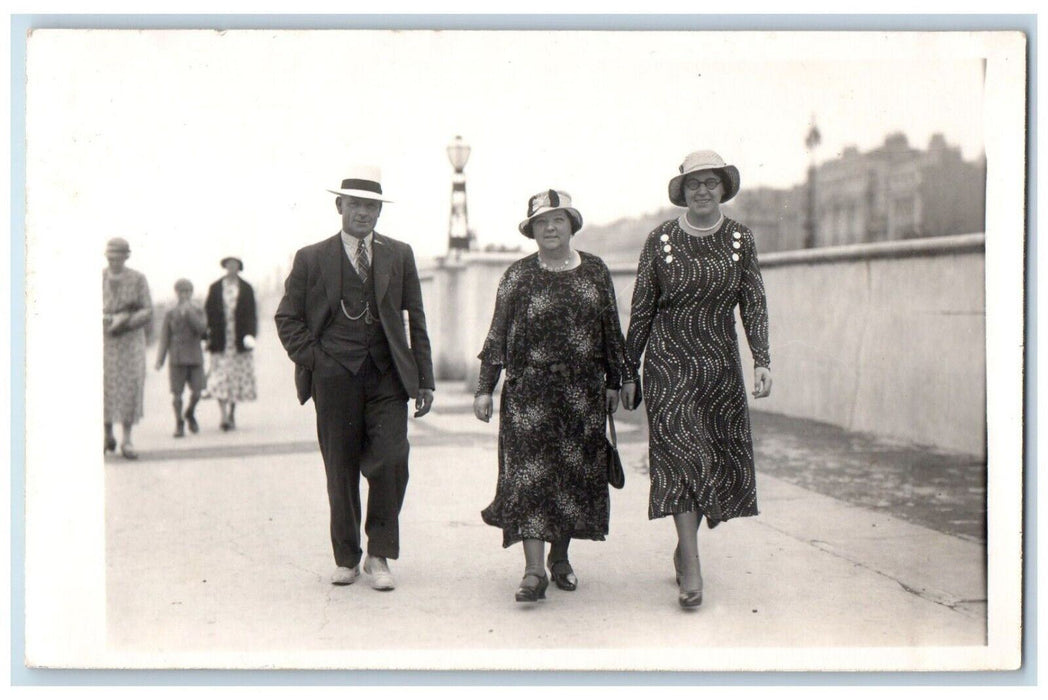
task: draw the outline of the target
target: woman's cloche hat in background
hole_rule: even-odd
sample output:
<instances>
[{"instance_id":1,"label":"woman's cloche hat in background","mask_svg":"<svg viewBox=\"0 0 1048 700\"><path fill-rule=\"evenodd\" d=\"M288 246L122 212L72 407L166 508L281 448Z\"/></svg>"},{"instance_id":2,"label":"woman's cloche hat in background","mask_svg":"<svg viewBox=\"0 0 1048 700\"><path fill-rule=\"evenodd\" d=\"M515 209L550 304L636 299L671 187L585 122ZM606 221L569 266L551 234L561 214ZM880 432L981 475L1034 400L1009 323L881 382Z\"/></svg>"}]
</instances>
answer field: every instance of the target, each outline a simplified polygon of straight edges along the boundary
<instances>
[{"instance_id":1,"label":"woman's cloche hat in background","mask_svg":"<svg viewBox=\"0 0 1048 700\"><path fill-rule=\"evenodd\" d=\"M115 254L121 254L130 255L130 247L128 242L125 238L116 237L109 240L106 245L105 253L106 255Z\"/></svg>"},{"instance_id":2,"label":"woman's cloche hat in background","mask_svg":"<svg viewBox=\"0 0 1048 700\"><path fill-rule=\"evenodd\" d=\"M725 192L720 202L726 202L738 193L740 186L740 175L738 169L733 165L726 164L721 156L710 150L700 150L688 154L679 168L680 174L670 179L668 187L669 199L675 205L683 207L687 206L682 190L683 181L688 174L704 170L714 170L720 172Z\"/></svg>"},{"instance_id":3,"label":"woman's cloche hat in background","mask_svg":"<svg viewBox=\"0 0 1048 700\"><path fill-rule=\"evenodd\" d=\"M238 262L238 267L241 272L244 270L244 265L241 259L235 256L228 256L221 259L220 264L221 268L225 268L227 262L232 260Z\"/></svg>"},{"instance_id":4,"label":"woman's cloche hat in background","mask_svg":"<svg viewBox=\"0 0 1048 700\"><path fill-rule=\"evenodd\" d=\"M383 196L381 184L381 170L377 166L367 165L355 165L350 167L348 177L342 180L340 188L326 190L335 194L375 200L383 202L392 202L394 201Z\"/></svg>"},{"instance_id":5,"label":"woman's cloche hat in background","mask_svg":"<svg viewBox=\"0 0 1048 700\"><path fill-rule=\"evenodd\" d=\"M538 216L556 210L564 210L572 221L572 234L580 230L583 224L582 217L578 210L572 207L571 197L567 192L550 189L534 195L528 200L527 218L518 225L519 232L529 238L534 238L530 228L531 221Z\"/></svg>"}]
</instances>

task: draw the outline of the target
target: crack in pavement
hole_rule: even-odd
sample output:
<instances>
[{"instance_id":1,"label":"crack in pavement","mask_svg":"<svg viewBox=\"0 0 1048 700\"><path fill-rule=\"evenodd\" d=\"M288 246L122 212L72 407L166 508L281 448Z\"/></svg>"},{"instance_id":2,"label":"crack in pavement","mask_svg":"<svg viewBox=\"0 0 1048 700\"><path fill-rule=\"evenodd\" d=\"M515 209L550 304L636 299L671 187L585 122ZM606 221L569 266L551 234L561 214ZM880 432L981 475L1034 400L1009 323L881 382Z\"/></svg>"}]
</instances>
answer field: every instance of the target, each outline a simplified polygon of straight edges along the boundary
<instances>
[{"instance_id":1,"label":"crack in pavement","mask_svg":"<svg viewBox=\"0 0 1048 700\"><path fill-rule=\"evenodd\" d=\"M973 600L963 599L947 592L927 587L919 587L908 584L902 580L901 576L892 572L882 570L864 561L841 551L828 542L815 539L808 539L794 534L764 521L757 524L775 531L798 542L811 546L830 555L849 562L866 570L879 575L895 583L907 592L929 602L946 608L970 618L979 619L982 615L971 613L960 606L966 603L984 604L986 600Z\"/></svg>"}]
</instances>

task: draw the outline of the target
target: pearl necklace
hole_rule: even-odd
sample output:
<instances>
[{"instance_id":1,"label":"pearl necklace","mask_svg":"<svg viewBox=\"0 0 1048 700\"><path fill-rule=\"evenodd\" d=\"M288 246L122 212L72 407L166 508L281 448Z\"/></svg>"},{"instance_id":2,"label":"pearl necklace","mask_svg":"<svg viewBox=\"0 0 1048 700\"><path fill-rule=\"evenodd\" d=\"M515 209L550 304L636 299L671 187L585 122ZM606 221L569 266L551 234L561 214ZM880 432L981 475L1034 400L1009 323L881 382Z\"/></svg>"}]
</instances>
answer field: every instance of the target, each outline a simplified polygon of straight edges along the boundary
<instances>
[{"instance_id":1,"label":"pearl necklace","mask_svg":"<svg viewBox=\"0 0 1048 700\"><path fill-rule=\"evenodd\" d=\"M717 229L722 225L724 218L723 212L721 213L719 219L712 226L704 228L695 225L688 220L686 213L684 216L684 220L691 229L704 233L708 233Z\"/></svg>"},{"instance_id":2,"label":"pearl necklace","mask_svg":"<svg viewBox=\"0 0 1048 700\"><path fill-rule=\"evenodd\" d=\"M562 262L555 264L550 264L544 261L541 256L538 256L538 262L541 268L553 272L559 272L565 270L574 263L575 259L574 251L569 251L569 256Z\"/></svg>"}]
</instances>

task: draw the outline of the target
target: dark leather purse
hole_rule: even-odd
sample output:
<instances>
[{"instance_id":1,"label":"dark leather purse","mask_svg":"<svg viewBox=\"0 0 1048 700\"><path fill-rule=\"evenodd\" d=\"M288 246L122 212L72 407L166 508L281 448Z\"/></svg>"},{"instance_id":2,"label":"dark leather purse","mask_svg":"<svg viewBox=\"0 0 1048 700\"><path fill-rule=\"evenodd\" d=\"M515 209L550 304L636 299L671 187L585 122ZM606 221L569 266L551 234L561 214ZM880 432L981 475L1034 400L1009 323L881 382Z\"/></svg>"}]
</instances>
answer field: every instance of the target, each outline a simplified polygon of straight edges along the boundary
<instances>
[{"instance_id":1,"label":"dark leather purse","mask_svg":"<svg viewBox=\"0 0 1048 700\"><path fill-rule=\"evenodd\" d=\"M622 489L624 485L624 472L620 457L617 448L617 440L613 416L610 412L608 415L608 426L610 433L610 441L606 437L607 447L607 463L608 483L613 487L617 489Z\"/></svg>"}]
</instances>

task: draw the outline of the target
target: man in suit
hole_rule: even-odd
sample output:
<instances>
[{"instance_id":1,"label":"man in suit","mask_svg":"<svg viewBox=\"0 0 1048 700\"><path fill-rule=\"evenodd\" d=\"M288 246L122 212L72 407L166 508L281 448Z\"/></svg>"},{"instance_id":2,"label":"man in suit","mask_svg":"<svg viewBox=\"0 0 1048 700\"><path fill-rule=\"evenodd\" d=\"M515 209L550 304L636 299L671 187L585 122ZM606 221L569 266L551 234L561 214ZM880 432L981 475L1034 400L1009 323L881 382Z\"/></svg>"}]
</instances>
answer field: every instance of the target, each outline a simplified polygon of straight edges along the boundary
<instances>
[{"instance_id":1,"label":"man in suit","mask_svg":"<svg viewBox=\"0 0 1048 700\"><path fill-rule=\"evenodd\" d=\"M411 246L373 231L384 202L379 168L360 166L332 192L343 223L339 234L297 251L275 318L279 338L296 366L295 380L300 404L313 397L316 412L318 437L325 466L330 510L330 534L337 568L330 578L335 585L350 585L360 576L361 542L360 474L368 480L369 490L364 532L367 538L367 554L363 568L374 589L391 591L396 585L386 560L399 558L398 519L408 479L407 400L415 398L415 418L425 416L433 402L434 376L419 279ZM410 342L402 319L407 312Z\"/></svg>"}]
</instances>

